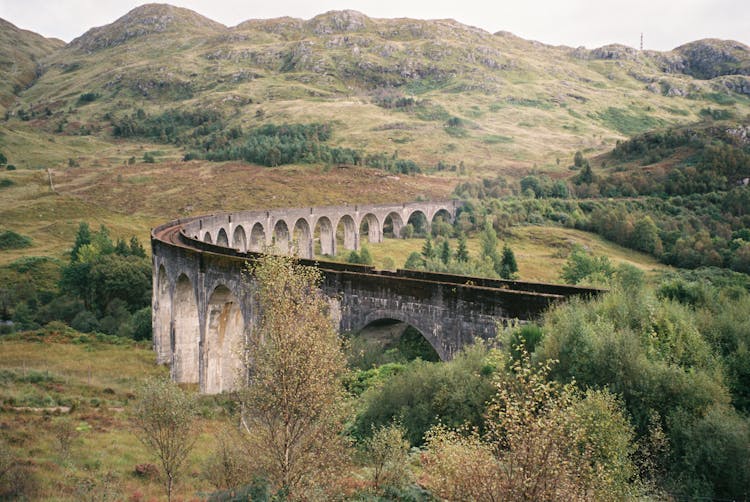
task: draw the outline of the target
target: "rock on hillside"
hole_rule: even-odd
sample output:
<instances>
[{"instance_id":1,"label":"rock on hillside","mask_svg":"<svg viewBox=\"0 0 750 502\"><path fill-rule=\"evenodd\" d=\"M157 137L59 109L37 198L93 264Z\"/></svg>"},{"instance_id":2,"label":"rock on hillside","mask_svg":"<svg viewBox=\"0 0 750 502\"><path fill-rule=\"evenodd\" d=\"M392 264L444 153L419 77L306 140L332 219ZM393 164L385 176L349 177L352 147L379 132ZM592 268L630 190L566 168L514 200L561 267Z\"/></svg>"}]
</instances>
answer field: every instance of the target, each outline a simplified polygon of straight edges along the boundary
<instances>
[{"instance_id":1,"label":"rock on hillside","mask_svg":"<svg viewBox=\"0 0 750 502\"><path fill-rule=\"evenodd\" d=\"M0 19L0 110L4 110L14 99L16 94L28 87L37 79L41 71L39 61L64 46L64 42L56 39L48 39L30 31L20 29L7 21Z\"/></svg>"},{"instance_id":2,"label":"rock on hillside","mask_svg":"<svg viewBox=\"0 0 750 502\"><path fill-rule=\"evenodd\" d=\"M681 56L683 64L683 73L699 79L710 79L726 75L750 75L750 47L736 41L712 39L703 39L686 44L676 48L673 52Z\"/></svg>"},{"instance_id":3,"label":"rock on hillside","mask_svg":"<svg viewBox=\"0 0 750 502\"><path fill-rule=\"evenodd\" d=\"M155 34L188 32L205 34L220 33L226 30L225 26L200 15L190 10L165 4L147 4L136 8L114 22L108 25L91 29L81 36L75 39L69 44L69 48L89 53L120 45L132 39Z\"/></svg>"}]
</instances>

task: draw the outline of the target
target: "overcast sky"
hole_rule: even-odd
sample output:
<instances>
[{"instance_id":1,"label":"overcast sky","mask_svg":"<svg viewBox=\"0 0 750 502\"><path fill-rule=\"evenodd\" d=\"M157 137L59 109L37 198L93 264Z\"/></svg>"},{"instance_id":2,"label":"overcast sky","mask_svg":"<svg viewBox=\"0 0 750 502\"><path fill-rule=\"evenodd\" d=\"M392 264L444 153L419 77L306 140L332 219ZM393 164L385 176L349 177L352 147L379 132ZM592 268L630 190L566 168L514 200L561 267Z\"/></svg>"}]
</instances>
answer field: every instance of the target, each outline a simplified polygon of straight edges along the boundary
<instances>
[{"instance_id":1,"label":"overcast sky","mask_svg":"<svg viewBox=\"0 0 750 502\"><path fill-rule=\"evenodd\" d=\"M610 43L621 43L637 48L643 32L645 49L668 50L686 42L702 38L734 39L750 45L750 0L636 0L622 1L600 0L304 0L175 0L167 3L188 8L228 26L233 26L245 20L289 16L307 19L330 10L355 9L371 17L407 17L425 19L449 18L493 32L504 30L525 38L556 45L596 47ZM143 2L127 0L0 0L0 17L18 26L44 35L69 41L93 27L109 24Z\"/></svg>"}]
</instances>

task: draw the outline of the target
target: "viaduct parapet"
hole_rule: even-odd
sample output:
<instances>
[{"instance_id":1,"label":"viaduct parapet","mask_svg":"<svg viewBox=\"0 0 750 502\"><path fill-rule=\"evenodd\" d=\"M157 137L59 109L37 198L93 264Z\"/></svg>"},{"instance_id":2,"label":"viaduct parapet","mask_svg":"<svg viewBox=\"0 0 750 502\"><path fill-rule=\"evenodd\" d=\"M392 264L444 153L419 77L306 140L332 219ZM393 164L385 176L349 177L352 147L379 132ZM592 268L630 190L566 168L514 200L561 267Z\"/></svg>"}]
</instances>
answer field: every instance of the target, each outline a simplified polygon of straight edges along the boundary
<instances>
[{"instance_id":1,"label":"viaduct parapet","mask_svg":"<svg viewBox=\"0 0 750 502\"><path fill-rule=\"evenodd\" d=\"M246 263L260 256L260 250L298 254L303 264L319 267L323 275L322 289L331 300L334 319L342 332L356 332L376 320L391 319L407 322L421 332L444 361L478 337L489 338L495 336L497 323L514 319L525 321L535 318L550 305L571 296L598 294L598 290L568 286L487 279L404 270L388 271L362 266L313 259L314 255L335 254L338 248L359 249L364 241L381 242L386 235L399 236L401 228L417 217L428 226L441 217L447 221L453 221L460 204L450 201L387 205L356 205L224 213L173 221L152 230L153 272L153 322L154 344L158 362L170 365L172 379L181 383L196 383L203 393L217 393L235 388L245 340L257 319L258 310L252 299L253 281L244 276Z\"/></svg>"}]
</instances>

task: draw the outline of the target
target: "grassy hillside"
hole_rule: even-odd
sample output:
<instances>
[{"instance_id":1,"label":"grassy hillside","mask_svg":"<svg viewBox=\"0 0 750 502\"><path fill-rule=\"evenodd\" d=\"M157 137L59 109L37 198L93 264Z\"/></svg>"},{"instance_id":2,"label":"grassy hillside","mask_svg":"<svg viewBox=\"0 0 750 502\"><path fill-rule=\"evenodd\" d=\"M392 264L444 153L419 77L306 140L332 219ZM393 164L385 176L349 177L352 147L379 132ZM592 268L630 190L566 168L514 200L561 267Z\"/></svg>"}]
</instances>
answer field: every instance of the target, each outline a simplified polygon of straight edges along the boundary
<instances>
[{"instance_id":1,"label":"grassy hillside","mask_svg":"<svg viewBox=\"0 0 750 502\"><path fill-rule=\"evenodd\" d=\"M47 39L35 33L26 30L22 30L0 18L0 76L0 114L4 115L7 109L15 100L17 95L33 84L40 74L42 59L64 46L64 42L53 39Z\"/></svg>"},{"instance_id":2,"label":"grassy hillside","mask_svg":"<svg viewBox=\"0 0 750 502\"><path fill-rule=\"evenodd\" d=\"M0 339L0 379L3 383L0 393L0 423L3 427L3 439L23 471L23 477L13 482L27 496L35 500L75 500L131 497L138 500L162 497L164 492L158 480L138 475L136 465L156 463L132 430L130 415L137 388L147 376L165 376L166 368L155 366L155 356L150 347L115 341L100 341L94 336L82 335L63 327L49 327L44 330ZM194 466L201 466L214 442L213 434L223 422L223 411L212 398L202 401L202 433L190 462ZM200 491L210 491L210 484L200 477L188 475L178 489L179 496L188 497ZM72 427L69 438L62 432ZM66 447L60 442L66 438L70 444Z\"/></svg>"},{"instance_id":3,"label":"grassy hillside","mask_svg":"<svg viewBox=\"0 0 750 502\"><path fill-rule=\"evenodd\" d=\"M108 26L94 28L44 60L42 77L12 106L10 120L3 125L11 139L27 120L35 132L45 131L54 137L81 136L112 143L112 123L140 108L149 116L169 111L208 110L220 114L223 128L240 127L246 132L262 124L329 122L334 123L332 144L411 159L427 170L442 162L448 166L463 164L469 173L522 173L534 168L556 171L565 164L572 151L600 152L614 145L615 140L659 126L694 122L706 106L718 106L740 116L750 110L747 92L748 48L740 44L713 40L699 41L670 53L640 52L625 47L609 46L591 51L548 46L503 33L492 34L451 21L391 20L372 19L353 11L330 12L306 21L287 18L246 22L230 29L188 10L164 5L143 5ZM31 167L64 162L69 158L88 157L88 147L63 140L30 158L17 142L0 139L0 145L19 166Z\"/></svg>"}]
</instances>

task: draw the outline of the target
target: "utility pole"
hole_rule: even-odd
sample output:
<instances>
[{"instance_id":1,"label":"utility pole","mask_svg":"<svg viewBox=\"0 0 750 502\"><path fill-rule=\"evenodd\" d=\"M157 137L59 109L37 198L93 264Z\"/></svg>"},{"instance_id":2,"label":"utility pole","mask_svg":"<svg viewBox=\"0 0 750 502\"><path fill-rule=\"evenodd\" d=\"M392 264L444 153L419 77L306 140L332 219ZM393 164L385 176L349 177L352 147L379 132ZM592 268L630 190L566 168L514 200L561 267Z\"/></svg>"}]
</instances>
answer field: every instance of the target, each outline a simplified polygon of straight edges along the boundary
<instances>
[{"instance_id":1,"label":"utility pole","mask_svg":"<svg viewBox=\"0 0 750 502\"><path fill-rule=\"evenodd\" d=\"M643 34L641 31L640 38L640 51L643 51Z\"/></svg>"}]
</instances>

